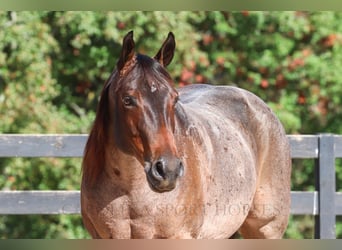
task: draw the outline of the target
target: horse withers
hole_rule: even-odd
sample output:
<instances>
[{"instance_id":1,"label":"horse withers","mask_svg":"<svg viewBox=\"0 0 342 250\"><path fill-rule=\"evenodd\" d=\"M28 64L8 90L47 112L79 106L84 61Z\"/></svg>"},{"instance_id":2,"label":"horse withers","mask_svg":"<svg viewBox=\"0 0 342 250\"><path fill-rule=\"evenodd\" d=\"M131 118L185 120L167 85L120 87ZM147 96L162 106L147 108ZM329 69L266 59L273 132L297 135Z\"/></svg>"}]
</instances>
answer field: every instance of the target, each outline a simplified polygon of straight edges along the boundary
<instances>
[{"instance_id":1,"label":"horse withers","mask_svg":"<svg viewBox=\"0 0 342 250\"><path fill-rule=\"evenodd\" d=\"M167 38L154 58L136 53L132 31L123 38L122 51L116 67L103 88L95 120L86 145L82 168L83 172L81 188L81 208L84 225L93 238L229 238L237 231L245 238L281 238L287 226L290 209L290 184L291 164L288 140L280 122L264 102L252 93L236 87L196 84L176 89L172 79L166 68L173 58L175 47L174 35L170 32Z\"/></svg>"}]
</instances>

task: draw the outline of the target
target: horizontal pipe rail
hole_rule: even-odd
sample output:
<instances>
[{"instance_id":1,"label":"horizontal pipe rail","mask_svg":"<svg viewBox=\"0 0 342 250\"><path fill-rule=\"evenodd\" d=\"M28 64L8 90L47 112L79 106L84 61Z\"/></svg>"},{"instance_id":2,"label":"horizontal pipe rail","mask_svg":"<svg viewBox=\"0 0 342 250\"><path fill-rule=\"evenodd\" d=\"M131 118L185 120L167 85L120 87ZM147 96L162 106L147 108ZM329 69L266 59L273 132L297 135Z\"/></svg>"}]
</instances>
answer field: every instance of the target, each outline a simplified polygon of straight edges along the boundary
<instances>
[{"instance_id":1,"label":"horizontal pipe rail","mask_svg":"<svg viewBox=\"0 0 342 250\"><path fill-rule=\"evenodd\" d=\"M6 134L2 134L0 137L0 157L82 157L84 148L88 135L84 134ZM292 158L299 158L303 159L308 158L318 158L318 143L319 137L316 135L288 135L288 137L291 149L291 154ZM342 136L335 136L336 145L336 157L342 157Z\"/></svg>"}]
</instances>

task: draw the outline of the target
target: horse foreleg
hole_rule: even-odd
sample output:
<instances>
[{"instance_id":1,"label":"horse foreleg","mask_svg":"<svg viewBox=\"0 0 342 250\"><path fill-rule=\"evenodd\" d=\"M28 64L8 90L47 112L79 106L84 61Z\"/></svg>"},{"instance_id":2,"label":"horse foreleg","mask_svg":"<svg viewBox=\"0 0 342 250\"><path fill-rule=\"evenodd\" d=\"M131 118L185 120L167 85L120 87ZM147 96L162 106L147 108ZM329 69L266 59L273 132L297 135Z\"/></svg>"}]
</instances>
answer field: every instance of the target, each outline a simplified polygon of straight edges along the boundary
<instances>
[{"instance_id":1,"label":"horse foreleg","mask_svg":"<svg viewBox=\"0 0 342 250\"><path fill-rule=\"evenodd\" d=\"M287 226L290 210L290 190L289 177L290 171L289 160L284 157L278 161L273 158L269 165L263 170L267 170L261 177L254 197L252 206L242 226L239 231L244 238L264 238L268 239L277 238L282 238Z\"/></svg>"},{"instance_id":2,"label":"horse foreleg","mask_svg":"<svg viewBox=\"0 0 342 250\"><path fill-rule=\"evenodd\" d=\"M247 218L242 226L239 231L243 238L256 239L278 239L282 238L283 234L287 224L288 216L275 216L269 217L261 215L256 215L252 213L253 215L247 217Z\"/></svg>"}]
</instances>

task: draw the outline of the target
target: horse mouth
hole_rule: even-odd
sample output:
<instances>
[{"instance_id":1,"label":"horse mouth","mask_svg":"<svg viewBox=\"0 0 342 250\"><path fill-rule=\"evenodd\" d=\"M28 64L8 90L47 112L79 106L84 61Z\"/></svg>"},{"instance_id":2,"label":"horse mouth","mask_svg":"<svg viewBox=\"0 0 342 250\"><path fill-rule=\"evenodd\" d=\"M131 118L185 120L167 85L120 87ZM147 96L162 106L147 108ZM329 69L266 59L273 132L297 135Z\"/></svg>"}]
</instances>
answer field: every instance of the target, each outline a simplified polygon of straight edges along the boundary
<instances>
[{"instance_id":1,"label":"horse mouth","mask_svg":"<svg viewBox=\"0 0 342 250\"><path fill-rule=\"evenodd\" d=\"M155 191L153 192L161 193L168 192L172 191L175 187L177 185L169 185L167 186L161 185L149 180L149 177L147 177L149 186L150 186L151 190Z\"/></svg>"}]
</instances>

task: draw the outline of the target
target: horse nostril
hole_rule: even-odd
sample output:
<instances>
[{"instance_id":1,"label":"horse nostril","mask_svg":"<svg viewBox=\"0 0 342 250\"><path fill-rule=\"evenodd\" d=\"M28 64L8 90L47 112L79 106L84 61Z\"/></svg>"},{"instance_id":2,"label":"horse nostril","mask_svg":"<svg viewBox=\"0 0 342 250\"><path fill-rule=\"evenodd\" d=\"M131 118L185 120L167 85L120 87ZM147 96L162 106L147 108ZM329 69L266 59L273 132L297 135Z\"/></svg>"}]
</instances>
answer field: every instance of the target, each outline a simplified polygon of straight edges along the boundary
<instances>
[{"instance_id":1,"label":"horse nostril","mask_svg":"<svg viewBox=\"0 0 342 250\"><path fill-rule=\"evenodd\" d=\"M167 165L165 161L162 159L155 161L150 169L150 177L152 177L156 180L160 181L164 181L168 179L169 181L173 181L178 177L182 177L184 174L184 169L183 162L179 160L173 163L176 164L173 169L169 170L167 169Z\"/></svg>"},{"instance_id":2,"label":"horse nostril","mask_svg":"<svg viewBox=\"0 0 342 250\"><path fill-rule=\"evenodd\" d=\"M154 168L155 171L153 171L154 176L158 178L158 177L162 177L164 179L166 174L165 173L165 165L163 161L160 160L155 163Z\"/></svg>"},{"instance_id":3,"label":"horse nostril","mask_svg":"<svg viewBox=\"0 0 342 250\"><path fill-rule=\"evenodd\" d=\"M184 166L182 162L180 162L179 165L179 169L178 176L181 177L184 175Z\"/></svg>"}]
</instances>

